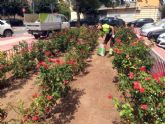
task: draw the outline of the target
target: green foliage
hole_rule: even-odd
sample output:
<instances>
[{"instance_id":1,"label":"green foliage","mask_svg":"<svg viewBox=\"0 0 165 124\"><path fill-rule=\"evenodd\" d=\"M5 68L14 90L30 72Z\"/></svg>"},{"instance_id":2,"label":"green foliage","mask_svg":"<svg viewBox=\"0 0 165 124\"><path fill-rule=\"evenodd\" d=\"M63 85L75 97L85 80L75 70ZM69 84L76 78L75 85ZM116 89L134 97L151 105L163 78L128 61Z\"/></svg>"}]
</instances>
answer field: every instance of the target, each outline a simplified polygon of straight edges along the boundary
<instances>
[{"instance_id":1,"label":"green foliage","mask_svg":"<svg viewBox=\"0 0 165 124\"><path fill-rule=\"evenodd\" d=\"M7 115L7 113L5 112L6 111L0 108L0 121L2 123L1 121L4 120Z\"/></svg>"},{"instance_id":2,"label":"green foliage","mask_svg":"<svg viewBox=\"0 0 165 124\"><path fill-rule=\"evenodd\" d=\"M66 64L58 65L59 64L55 65L57 64L53 65L53 66L49 68L51 69L46 69L42 67L40 69L41 73L40 74L41 84L39 85L43 85L47 87L49 87L44 91L42 92L52 93L56 92L57 93L61 96L63 92L64 94L65 90L65 87L66 89L64 82L65 81L69 81L66 83L69 83L73 78L72 74L72 70L69 65Z\"/></svg>"},{"instance_id":3,"label":"green foliage","mask_svg":"<svg viewBox=\"0 0 165 124\"><path fill-rule=\"evenodd\" d=\"M128 124L133 124L131 123L139 124L137 123L143 124L141 123L148 124L160 124L165 122L165 117L164 115L165 111L164 106L165 108L164 94L165 96L164 89L165 91L164 82L164 78L160 78L164 75L156 74L151 74L150 71L154 61L150 56L149 53L149 47L145 46L142 40L136 39L137 38L133 36L135 35L130 31L126 33L127 29L118 29L116 37L116 41L114 49L114 56L113 63L119 74L118 77L119 77L119 81L118 85L120 90L122 91L124 96L126 100L126 103L121 103L115 100L116 107L119 109L122 118L123 123Z\"/></svg>"},{"instance_id":4,"label":"green foliage","mask_svg":"<svg viewBox=\"0 0 165 124\"><path fill-rule=\"evenodd\" d=\"M9 63L10 62L7 62L5 53L4 52L0 52L0 84L4 79L5 81L6 75L6 73L10 70Z\"/></svg>"},{"instance_id":5,"label":"green foliage","mask_svg":"<svg viewBox=\"0 0 165 124\"><path fill-rule=\"evenodd\" d=\"M69 6L70 8L69 4L65 3L67 2L61 1L58 6L58 9L60 10L58 10L60 14L61 14L65 15L69 20L71 15L70 9Z\"/></svg>"},{"instance_id":6,"label":"green foliage","mask_svg":"<svg viewBox=\"0 0 165 124\"><path fill-rule=\"evenodd\" d=\"M6 2L8 1L2 2L0 2L0 11L3 15L8 16L6 15L11 15L15 16L17 14L21 16L23 16L22 8L25 8L27 13L31 11L30 10L28 4L24 2L21 2L16 0L12 2Z\"/></svg>"},{"instance_id":7,"label":"green foliage","mask_svg":"<svg viewBox=\"0 0 165 124\"><path fill-rule=\"evenodd\" d=\"M58 3L57 2L59 1L55 0L34 0L34 12L39 13L47 13L56 12L58 8L57 7Z\"/></svg>"},{"instance_id":8,"label":"green foliage","mask_svg":"<svg viewBox=\"0 0 165 124\"><path fill-rule=\"evenodd\" d=\"M131 41L135 39L136 38L137 38L136 34L129 28L125 28L121 27L122 28L117 28L117 32L115 33L115 37L121 40L122 42L127 43L127 42L130 43L127 41Z\"/></svg>"},{"instance_id":9,"label":"green foliage","mask_svg":"<svg viewBox=\"0 0 165 124\"><path fill-rule=\"evenodd\" d=\"M55 33L51 39L43 41L41 40L32 44L30 48L26 42L21 43L17 46L13 47L16 52L12 60L12 71L15 77L24 77L28 75L29 71L36 70L38 69L39 73L38 78L38 84L40 87L40 93L35 93L32 97L34 98L29 108L25 108L22 102L16 107L12 107L20 114L22 118L21 118L20 122L26 124L40 123L46 124L45 120L51 115L55 106L57 100L63 96L67 95L69 88L69 83L73 80L73 76L79 74L80 72L84 72L85 68L87 64L85 60L87 59L92 51L95 47L98 36L97 35L97 31L94 29L89 29L85 27L80 27L82 28L77 28L63 31L58 33ZM60 52L62 52L66 55L63 56L64 61L60 58L56 58Z\"/></svg>"},{"instance_id":10,"label":"green foliage","mask_svg":"<svg viewBox=\"0 0 165 124\"><path fill-rule=\"evenodd\" d=\"M134 43L129 44L123 43L123 45L119 47L118 46L114 47L114 51L118 52L120 49L121 53L114 53L115 55L115 59L114 57L113 63L118 70L119 73L123 73L127 74L131 71L132 72L136 71L136 69L142 66L144 66L149 70L151 69L152 65L152 59L149 54L149 48L148 48L140 41L136 41L135 39ZM136 46L134 45L135 43L136 45Z\"/></svg>"},{"instance_id":11,"label":"green foliage","mask_svg":"<svg viewBox=\"0 0 165 124\"><path fill-rule=\"evenodd\" d=\"M36 64L35 65L36 61L35 63L35 57L33 53L33 51L29 51L28 44L25 42L21 42L23 43L18 43L20 44L16 46L15 45L14 50L17 52L13 58L12 63L12 72L15 77L19 77L20 78L25 77L30 73L28 72L34 69ZM18 49L21 48L21 50Z\"/></svg>"}]
</instances>

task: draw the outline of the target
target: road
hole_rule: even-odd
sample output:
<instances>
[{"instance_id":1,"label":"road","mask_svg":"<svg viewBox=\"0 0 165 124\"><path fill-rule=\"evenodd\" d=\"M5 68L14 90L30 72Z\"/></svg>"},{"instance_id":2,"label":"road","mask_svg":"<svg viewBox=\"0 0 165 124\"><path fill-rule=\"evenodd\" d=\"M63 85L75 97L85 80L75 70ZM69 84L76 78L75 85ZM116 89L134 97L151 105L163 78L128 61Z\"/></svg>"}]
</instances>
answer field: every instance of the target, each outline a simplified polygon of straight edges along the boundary
<instances>
[{"instance_id":1,"label":"road","mask_svg":"<svg viewBox=\"0 0 165 124\"><path fill-rule=\"evenodd\" d=\"M4 51L7 50L12 49L13 45L15 45L22 41L27 41L29 43L33 42L34 41L35 41L34 37L32 35L28 34L25 28L26 27L13 27L14 33L12 37L6 37L0 38L0 51Z\"/></svg>"}]
</instances>

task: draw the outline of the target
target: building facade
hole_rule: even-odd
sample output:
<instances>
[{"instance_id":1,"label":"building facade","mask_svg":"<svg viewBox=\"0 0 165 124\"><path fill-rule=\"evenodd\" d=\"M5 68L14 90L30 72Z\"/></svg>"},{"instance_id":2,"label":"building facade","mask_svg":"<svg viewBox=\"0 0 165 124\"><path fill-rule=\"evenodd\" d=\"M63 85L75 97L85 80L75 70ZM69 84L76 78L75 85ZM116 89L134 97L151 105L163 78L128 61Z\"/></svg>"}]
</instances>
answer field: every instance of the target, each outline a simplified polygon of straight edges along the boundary
<instances>
[{"instance_id":1,"label":"building facade","mask_svg":"<svg viewBox=\"0 0 165 124\"><path fill-rule=\"evenodd\" d=\"M152 18L156 21L160 19L161 18L161 14L160 10L161 6L162 8L163 0L120 0L120 2L118 6L111 8L113 7L107 7L103 6L98 9L100 14L100 18L107 16L112 17L110 16L115 16L119 17L123 19L127 22L140 18Z\"/></svg>"}]
</instances>

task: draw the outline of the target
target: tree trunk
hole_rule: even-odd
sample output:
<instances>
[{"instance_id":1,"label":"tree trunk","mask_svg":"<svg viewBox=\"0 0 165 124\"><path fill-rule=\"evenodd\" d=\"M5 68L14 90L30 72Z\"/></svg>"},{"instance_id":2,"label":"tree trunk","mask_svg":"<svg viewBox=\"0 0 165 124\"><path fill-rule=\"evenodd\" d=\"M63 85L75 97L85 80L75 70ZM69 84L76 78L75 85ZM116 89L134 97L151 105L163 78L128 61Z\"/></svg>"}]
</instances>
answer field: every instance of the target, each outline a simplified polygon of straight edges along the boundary
<instances>
[{"instance_id":1,"label":"tree trunk","mask_svg":"<svg viewBox=\"0 0 165 124\"><path fill-rule=\"evenodd\" d=\"M76 6L77 11L76 9L77 13L77 26L80 27L80 16L79 5Z\"/></svg>"}]
</instances>

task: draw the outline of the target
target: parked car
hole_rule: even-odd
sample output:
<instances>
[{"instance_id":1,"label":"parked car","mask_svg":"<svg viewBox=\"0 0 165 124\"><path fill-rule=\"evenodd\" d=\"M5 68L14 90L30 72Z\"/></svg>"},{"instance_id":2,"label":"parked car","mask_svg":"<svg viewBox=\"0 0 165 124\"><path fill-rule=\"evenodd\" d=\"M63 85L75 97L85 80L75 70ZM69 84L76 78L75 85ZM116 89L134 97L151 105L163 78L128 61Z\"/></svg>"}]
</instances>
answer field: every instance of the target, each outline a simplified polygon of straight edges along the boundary
<instances>
[{"instance_id":1,"label":"parked car","mask_svg":"<svg viewBox=\"0 0 165 124\"><path fill-rule=\"evenodd\" d=\"M152 26L154 24L152 23L148 23L144 24L141 28L142 30L142 28L146 28Z\"/></svg>"},{"instance_id":2,"label":"parked car","mask_svg":"<svg viewBox=\"0 0 165 124\"><path fill-rule=\"evenodd\" d=\"M0 36L11 37L13 35L13 31L10 25L11 24L9 24L4 20L0 20Z\"/></svg>"},{"instance_id":3,"label":"parked car","mask_svg":"<svg viewBox=\"0 0 165 124\"><path fill-rule=\"evenodd\" d=\"M23 25L23 20L17 19L7 19L6 22L10 24L12 27L15 26L23 26L24 24Z\"/></svg>"},{"instance_id":4,"label":"parked car","mask_svg":"<svg viewBox=\"0 0 165 124\"><path fill-rule=\"evenodd\" d=\"M89 26L90 25L95 25L99 22L98 21L97 19L80 19L80 26L85 25ZM77 25L77 19L72 20L70 22L70 26L72 27L76 27Z\"/></svg>"},{"instance_id":5,"label":"parked car","mask_svg":"<svg viewBox=\"0 0 165 124\"><path fill-rule=\"evenodd\" d=\"M110 25L119 27L120 26L125 26L125 21L119 18L113 17L106 17L104 18L99 20L99 22L102 24L106 24L104 23L110 24Z\"/></svg>"},{"instance_id":6,"label":"parked car","mask_svg":"<svg viewBox=\"0 0 165 124\"><path fill-rule=\"evenodd\" d=\"M72 20L70 22L70 26L72 27L76 27L77 25L77 19ZM88 25L88 21L85 19L80 19L80 26L84 25Z\"/></svg>"},{"instance_id":7,"label":"parked car","mask_svg":"<svg viewBox=\"0 0 165 124\"><path fill-rule=\"evenodd\" d=\"M165 48L165 33L161 33L163 34L160 34L157 40L157 44L158 43L157 45L160 47Z\"/></svg>"},{"instance_id":8,"label":"parked car","mask_svg":"<svg viewBox=\"0 0 165 124\"><path fill-rule=\"evenodd\" d=\"M152 40L156 41L159 35L163 33L165 33L165 29L162 29L158 30L149 32L147 36L149 40L150 39L154 39Z\"/></svg>"},{"instance_id":9,"label":"parked car","mask_svg":"<svg viewBox=\"0 0 165 124\"><path fill-rule=\"evenodd\" d=\"M133 25L135 27L141 27L145 24L149 23L153 23L155 21L151 18L142 18L138 19L134 21L128 23L127 25L129 26Z\"/></svg>"},{"instance_id":10,"label":"parked car","mask_svg":"<svg viewBox=\"0 0 165 124\"><path fill-rule=\"evenodd\" d=\"M140 34L143 36L147 36L149 32L150 32L158 30L165 29L165 19L163 19L159 21L152 24L148 26L143 26L140 30Z\"/></svg>"}]
</instances>

